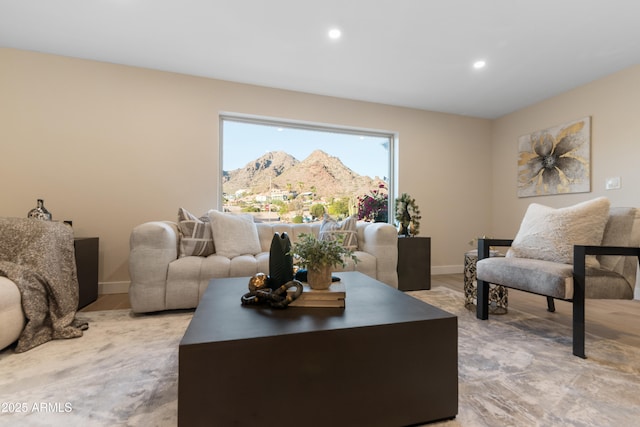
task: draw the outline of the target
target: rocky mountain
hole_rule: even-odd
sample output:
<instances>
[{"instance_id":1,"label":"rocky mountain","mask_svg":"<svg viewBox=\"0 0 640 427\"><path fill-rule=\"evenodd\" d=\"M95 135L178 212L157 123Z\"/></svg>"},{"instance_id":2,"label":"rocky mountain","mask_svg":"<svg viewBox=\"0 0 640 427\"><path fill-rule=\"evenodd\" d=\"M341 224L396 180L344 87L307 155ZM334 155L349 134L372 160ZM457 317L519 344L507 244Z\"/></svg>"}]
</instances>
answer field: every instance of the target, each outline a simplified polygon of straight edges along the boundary
<instances>
[{"instance_id":1,"label":"rocky mountain","mask_svg":"<svg viewBox=\"0 0 640 427\"><path fill-rule=\"evenodd\" d=\"M321 150L316 150L303 161L299 161L289 154L282 152L270 152L249 163L243 168L223 173L223 191L228 194L232 194L241 189L247 189L255 194L268 193L270 189L277 189L285 191L308 192L313 192L320 198L341 197L365 194L376 187L379 180L359 175L343 164L339 158L329 155Z\"/></svg>"},{"instance_id":2,"label":"rocky mountain","mask_svg":"<svg viewBox=\"0 0 640 427\"><path fill-rule=\"evenodd\" d=\"M297 165L300 162L292 156L282 151L276 151L267 153L254 161L247 163L244 167L230 171L223 171L223 193L232 194L241 189L249 189L255 193L260 193L268 190L272 181L279 176L285 171Z\"/></svg>"}]
</instances>

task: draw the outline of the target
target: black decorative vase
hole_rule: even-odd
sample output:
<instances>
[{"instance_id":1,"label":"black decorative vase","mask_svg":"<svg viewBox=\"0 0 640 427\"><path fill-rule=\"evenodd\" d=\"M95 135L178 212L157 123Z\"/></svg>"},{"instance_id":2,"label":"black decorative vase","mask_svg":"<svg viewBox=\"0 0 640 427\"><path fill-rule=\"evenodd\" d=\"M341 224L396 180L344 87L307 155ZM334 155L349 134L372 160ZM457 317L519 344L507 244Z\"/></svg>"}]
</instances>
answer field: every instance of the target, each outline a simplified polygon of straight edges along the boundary
<instances>
[{"instance_id":1,"label":"black decorative vase","mask_svg":"<svg viewBox=\"0 0 640 427\"><path fill-rule=\"evenodd\" d=\"M27 217L37 219L51 221L52 219L52 215L44 206L43 199L37 199L37 207L29 211Z\"/></svg>"},{"instance_id":2,"label":"black decorative vase","mask_svg":"<svg viewBox=\"0 0 640 427\"><path fill-rule=\"evenodd\" d=\"M293 257L289 253L291 249L291 242L287 233L281 233L283 234L275 233L270 246L269 265L269 278L268 282L271 289L276 289L290 281L293 280Z\"/></svg>"}]
</instances>

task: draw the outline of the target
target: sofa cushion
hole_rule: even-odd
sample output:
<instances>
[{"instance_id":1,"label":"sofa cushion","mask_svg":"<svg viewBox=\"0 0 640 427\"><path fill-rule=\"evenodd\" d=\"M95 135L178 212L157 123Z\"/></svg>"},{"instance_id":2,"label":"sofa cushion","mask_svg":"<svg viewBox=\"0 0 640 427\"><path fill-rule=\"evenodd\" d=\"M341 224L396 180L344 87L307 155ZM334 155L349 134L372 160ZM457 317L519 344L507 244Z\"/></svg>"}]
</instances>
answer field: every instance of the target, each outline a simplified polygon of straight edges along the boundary
<instances>
[{"instance_id":1,"label":"sofa cushion","mask_svg":"<svg viewBox=\"0 0 640 427\"><path fill-rule=\"evenodd\" d=\"M573 264L573 246L577 244L586 245L600 245L603 237L603 232L609 216L610 203L607 198L601 197L568 207L557 209L534 203L529 206L513 243L507 253L507 257L529 258L569 264ZM595 267L599 265L594 256L587 258L587 266Z\"/></svg>"},{"instance_id":2,"label":"sofa cushion","mask_svg":"<svg viewBox=\"0 0 640 427\"><path fill-rule=\"evenodd\" d=\"M207 256L214 253L214 247L209 219L206 215L202 218L197 217L185 209L181 207L178 212L178 227L180 234L179 257L192 256Z\"/></svg>"},{"instance_id":3,"label":"sofa cushion","mask_svg":"<svg viewBox=\"0 0 640 427\"><path fill-rule=\"evenodd\" d=\"M233 258L242 255L254 255L261 252L260 242L257 229L252 216L249 214L243 214L239 215L223 213L212 209L209 214L213 239L217 255Z\"/></svg>"},{"instance_id":4,"label":"sofa cushion","mask_svg":"<svg viewBox=\"0 0 640 427\"><path fill-rule=\"evenodd\" d=\"M478 261L476 267L477 279L492 283L497 283L512 288L562 299L572 299L574 291L573 266L567 264L541 260L520 258L490 257ZM633 295L633 286L628 283L625 278L609 270L602 268L587 268L586 275L585 297L602 299L611 298L618 299L622 298L631 299Z\"/></svg>"},{"instance_id":5,"label":"sofa cushion","mask_svg":"<svg viewBox=\"0 0 640 427\"><path fill-rule=\"evenodd\" d=\"M572 298L573 292L573 265L542 260L510 257L490 257L478 261L476 265L476 275L478 280L499 284L517 289L551 296L563 299Z\"/></svg>"},{"instance_id":6,"label":"sofa cushion","mask_svg":"<svg viewBox=\"0 0 640 427\"><path fill-rule=\"evenodd\" d=\"M343 246L352 250L356 250L358 246L356 226L357 224L357 220L355 216L351 216L340 222L337 221L325 213L322 223L320 227L319 240L332 241L342 239L342 244Z\"/></svg>"}]
</instances>

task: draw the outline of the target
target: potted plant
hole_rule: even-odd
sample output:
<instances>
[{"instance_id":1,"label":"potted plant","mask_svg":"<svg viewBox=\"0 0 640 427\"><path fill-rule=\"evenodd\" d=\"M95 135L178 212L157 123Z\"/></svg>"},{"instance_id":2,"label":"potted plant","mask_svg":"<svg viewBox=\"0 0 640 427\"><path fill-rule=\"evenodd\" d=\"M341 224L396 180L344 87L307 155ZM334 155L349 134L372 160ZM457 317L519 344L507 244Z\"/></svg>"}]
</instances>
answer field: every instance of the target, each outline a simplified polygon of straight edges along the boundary
<instances>
[{"instance_id":1,"label":"potted plant","mask_svg":"<svg viewBox=\"0 0 640 427\"><path fill-rule=\"evenodd\" d=\"M357 198L357 219L372 222L387 222L388 216L388 191L384 182L380 182L377 189L372 190L370 193Z\"/></svg>"},{"instance_id":2,"label":"potted plant","mask_svg":"<svg viewBox=\"0 0 640 427\"><path fill-rule=\"evenodd\" d=\"M419 221L421 218L420 211L414 199L408 193L403 193L400 197L396 199L396 219L399 224L399 230L398 234L408 237L417 235L419 232Z\"/></svg>"},{"instance_id":3,"label":"potted plant","mask_svg":"<svg viewBox=\"0 0 640 427\"><path fill-rule=\"evenodd\" d=\"M342 240L339 238L335 240L319 240L312 234L302 233L293 244L290 252L295 258L296 264L301 267L307 269L307 280L311 289L327 289L331 284L331 276L332 268L337 266L346 267L346 258L351 258L356 264L358 260L352 250L342 245Z\"/></svg>"}]
</instances>

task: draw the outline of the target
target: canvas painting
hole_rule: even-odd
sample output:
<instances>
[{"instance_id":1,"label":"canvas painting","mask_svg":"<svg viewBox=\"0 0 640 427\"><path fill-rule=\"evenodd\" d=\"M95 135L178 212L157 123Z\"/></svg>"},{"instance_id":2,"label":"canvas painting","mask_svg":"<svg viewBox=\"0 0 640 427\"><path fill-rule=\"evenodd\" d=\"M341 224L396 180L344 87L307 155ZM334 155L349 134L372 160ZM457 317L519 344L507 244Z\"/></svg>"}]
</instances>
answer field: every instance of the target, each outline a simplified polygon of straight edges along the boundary
<instances>
[{"instance_id":1,"label":"canvas painting","mask_svg":"<svg viewBox=\"0 0 640 427\"><path fill-rule=\"evenodd\" d=\"M559 194L590 192L590 117L584 118L522 136L518 139L518 197L526 197Z\"/></svg>"}]
</instances>

